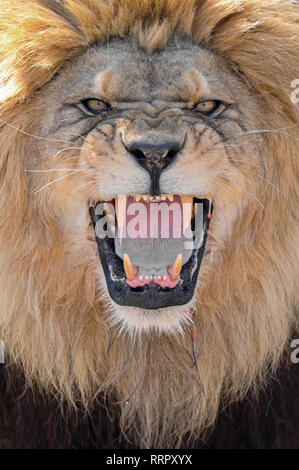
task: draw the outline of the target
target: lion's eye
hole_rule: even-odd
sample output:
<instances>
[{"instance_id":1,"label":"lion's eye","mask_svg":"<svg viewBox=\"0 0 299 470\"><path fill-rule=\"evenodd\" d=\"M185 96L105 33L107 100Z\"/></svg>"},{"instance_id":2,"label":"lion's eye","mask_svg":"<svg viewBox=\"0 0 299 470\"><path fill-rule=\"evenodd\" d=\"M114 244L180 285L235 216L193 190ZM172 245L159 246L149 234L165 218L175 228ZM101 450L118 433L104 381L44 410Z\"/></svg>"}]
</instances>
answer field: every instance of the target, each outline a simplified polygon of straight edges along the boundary
<instances>
[{"instance_id":1,"label":"lion's eye","mask_svg":"<svg viewBox=\"0 0 299 470\"><path fill-rule=\"evenodd\" d=\"M92 99L88 99L81 101L81 109L82 109L88 114L93 115L97 115L105 111L110 111L111 107L108 103L104 101L99 99L91 98Z\"/></svg>"},{"instance_id":2,"label":"lion's eye","mask_svg":"<svg viewBox=\"0 0 299 470\"><path fill-rule=\"evenodd\" d=\"M214 100L205 100L197 103L194 107L195 110L203 114L208 115L212 113L214 111L219 108L220 104L220 101Z\"/></svg>"}]
</instances>

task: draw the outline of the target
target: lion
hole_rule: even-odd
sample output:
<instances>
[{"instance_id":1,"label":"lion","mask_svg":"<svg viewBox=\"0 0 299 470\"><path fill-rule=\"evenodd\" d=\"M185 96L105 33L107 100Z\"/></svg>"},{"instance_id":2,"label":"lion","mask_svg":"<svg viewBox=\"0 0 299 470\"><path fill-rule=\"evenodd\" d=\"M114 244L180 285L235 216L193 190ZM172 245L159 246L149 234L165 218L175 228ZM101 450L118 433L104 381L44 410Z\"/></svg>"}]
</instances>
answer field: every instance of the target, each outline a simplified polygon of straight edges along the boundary
<instances>
[{"instance_id":1,"label":"lion","mask_svg":"<svg viewBox=\"0 0 299 470\"><path fill-rule=\"evenodd\" d=\"M2 369L0 446L24 447L32 435L34 447L68 447L54 426L59 412L61 429L78 436L78 429L67 424L71 414L82 410L81 420L107 434L100 417L105 412L119 429L105 445L145 448L197 447L199 442L208 439L221 410L259 394L270 387L278 370L288 370L290 341L298 330L298 222L298 104L293 102L291 84L298 76L299 11L297 2L273 0L64 0L1 0L0 169L1 181L0 336L5 346L5 365ZM168 225L191 229L193 239L199 230L198 244L186 249L184 237L149 237L149 227L139 240L122 233L130 226L126 218L136 203L144 210L176 207L181 219ZM38 440L37 418L44 432L52 418L51 439ZM98 225L104 217L114 236L103 235ZM36 413L38 400L47 400L42 414ZM159 229L167 223L167 215L161 213ZM16 409L20 428L13 430ZM142 226L148 212L138 220ZM27 405L18 405L25 395ZM299 431L295 421L292 434ZM96 430L92 438L99 443Z\"/></svg>"}]
</instances>

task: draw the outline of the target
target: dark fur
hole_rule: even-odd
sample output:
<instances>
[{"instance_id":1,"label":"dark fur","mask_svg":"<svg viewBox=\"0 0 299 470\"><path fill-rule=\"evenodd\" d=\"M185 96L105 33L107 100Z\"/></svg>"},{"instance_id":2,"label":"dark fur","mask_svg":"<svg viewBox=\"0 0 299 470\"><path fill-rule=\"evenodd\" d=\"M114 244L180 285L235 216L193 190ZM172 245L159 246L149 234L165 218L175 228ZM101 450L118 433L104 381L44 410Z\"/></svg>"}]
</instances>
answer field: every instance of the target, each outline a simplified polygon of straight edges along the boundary
<instances>
[{"instance_id":1,"label":"dark fur","mask_svg":"<svg viewBox=\"0 0 299 470\"><path fill-rule=\"evenodd\" d=\"M43 397L36 391L28 390L24 392L24 380L19 371L1 365L0 398L0 412L1 416L0 431L0 449L71 449L117 449L134 447L121 439L117 422L117 412L107 415L105 409L99 405L94 407L89 417L79 408L77 414L60 409L54 399ZM299 380L299 365L294 365L289 368L281 368L277 375L277 379L272 380L269 385L267 391L260 393L258 400L249 397L219 415L216 425L207 442L200 441L193 447L199 449L204 448L225 449L229 448L248 449L258 448L275 449L279 448L294 449L299 447L299 411L298 402Z\"/></svg>"}]
</instances>

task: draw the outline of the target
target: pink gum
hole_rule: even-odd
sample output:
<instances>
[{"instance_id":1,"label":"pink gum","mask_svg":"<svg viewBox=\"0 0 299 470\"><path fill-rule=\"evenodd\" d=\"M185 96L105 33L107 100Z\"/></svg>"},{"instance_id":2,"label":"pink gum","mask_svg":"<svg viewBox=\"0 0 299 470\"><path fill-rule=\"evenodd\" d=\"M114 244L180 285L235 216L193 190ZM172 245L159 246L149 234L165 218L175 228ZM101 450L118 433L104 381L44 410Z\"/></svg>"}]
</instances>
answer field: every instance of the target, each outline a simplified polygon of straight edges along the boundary
<instances>
[{"instance_id":1,"label":"pink gum","mask_svg":"<svg viewBox=\"0 0 299 470\"><path fill-rule=\"evenodd\" d=\"M138 287L142 287L149 283L153 282L159 285L163 288L175 288L178 283L178 278L176 281L172 281L168 276L168 280L162 280L164 279L152 281L151 279L147 279L139 280L138 276L136 276L136 278L132 281L128 281L130 280L126 279L127 284L131 287L134 288Z\"/></svg>"}]
</instances>

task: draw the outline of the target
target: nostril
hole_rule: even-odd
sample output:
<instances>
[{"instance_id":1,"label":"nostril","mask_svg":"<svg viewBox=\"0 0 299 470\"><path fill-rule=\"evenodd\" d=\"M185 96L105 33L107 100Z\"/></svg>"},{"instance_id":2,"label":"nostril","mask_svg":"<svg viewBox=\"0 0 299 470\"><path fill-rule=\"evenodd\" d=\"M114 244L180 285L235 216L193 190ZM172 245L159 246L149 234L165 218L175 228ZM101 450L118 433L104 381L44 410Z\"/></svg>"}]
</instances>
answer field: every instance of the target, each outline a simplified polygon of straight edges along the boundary
<instances>
[{"instance_id":1,"label":"nostril","mask_svg":"<svg viewBox=\"0 0 299 470\"><path fill-rule=\"evenodd\" d=\"M174 158L177 154L181 148L177 145L172 148L165 154L164 159L168 162Z\"/></svg>"},{"instance_id":2,"label":"nostril","mask_svg":"<svg viewBox=\"0 0 299 470\"><path fill-rule=\"evenodd\" d=\"M137 149L130 149L130 153L140 162L144 162L146 161L147 157L141 150Z\"/></svg>"}]
</instances>

